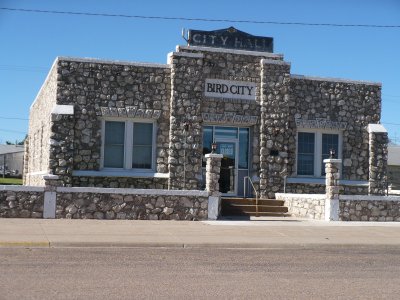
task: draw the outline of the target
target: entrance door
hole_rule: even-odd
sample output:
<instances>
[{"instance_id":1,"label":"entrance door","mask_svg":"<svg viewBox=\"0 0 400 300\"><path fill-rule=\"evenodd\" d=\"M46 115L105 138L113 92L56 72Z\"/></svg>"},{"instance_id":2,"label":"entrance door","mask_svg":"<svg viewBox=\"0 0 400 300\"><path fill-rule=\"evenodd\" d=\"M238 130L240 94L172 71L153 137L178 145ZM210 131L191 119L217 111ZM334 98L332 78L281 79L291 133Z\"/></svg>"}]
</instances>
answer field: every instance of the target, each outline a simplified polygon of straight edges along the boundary
<instances>
[{"instance_id":1,"label":"entrance door","mask_svg":"<svg viewBox=\"0 0 400 300\"><path fill-rule=\"evenodd\" d=\"M221 167L219 183L220 191L222 194L229 195L237 195L237 172L238 168L237 165L238 161L237 156L238 151L237 150L238 144L236 140L225 140L216 139L217 147L217 153L222 154Z\"/></svg>"}]
</instances>

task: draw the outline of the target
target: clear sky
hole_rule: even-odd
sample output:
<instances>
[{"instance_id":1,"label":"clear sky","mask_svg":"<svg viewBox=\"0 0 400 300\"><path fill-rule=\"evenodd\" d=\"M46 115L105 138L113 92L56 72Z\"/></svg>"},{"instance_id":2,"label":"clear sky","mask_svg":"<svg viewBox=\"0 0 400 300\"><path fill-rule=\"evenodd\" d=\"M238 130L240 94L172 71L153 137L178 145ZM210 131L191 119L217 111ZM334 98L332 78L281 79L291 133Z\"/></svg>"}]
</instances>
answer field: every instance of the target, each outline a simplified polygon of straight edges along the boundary
<instances>
[{"instance_id":1,"label":"clear sky","mask_svg":"<svg viewBox=\"0 0 400 300\"><path fill-rule=\"evenodd\" d=\"M186 44L181 37L182 28L213 30L232 26L254 35L274 37L274 52L284 54L285 60L291 62L291 73L295 74L382 82L382 122L388 130L391 138L400 142L400 28L378 28L286 25L149 19L124 18L8 11L0 9L0 143L23 139L28 128L29 108L40 88L56 56L86 57L144 62L166 63L167 53L173 51L176 45ZM262 21L352 24L400 25L400 0L250 0L155 1L101 0L0 0L0 7L79 12L150 16L220 19Z\"/></svg>"}]
</instances>

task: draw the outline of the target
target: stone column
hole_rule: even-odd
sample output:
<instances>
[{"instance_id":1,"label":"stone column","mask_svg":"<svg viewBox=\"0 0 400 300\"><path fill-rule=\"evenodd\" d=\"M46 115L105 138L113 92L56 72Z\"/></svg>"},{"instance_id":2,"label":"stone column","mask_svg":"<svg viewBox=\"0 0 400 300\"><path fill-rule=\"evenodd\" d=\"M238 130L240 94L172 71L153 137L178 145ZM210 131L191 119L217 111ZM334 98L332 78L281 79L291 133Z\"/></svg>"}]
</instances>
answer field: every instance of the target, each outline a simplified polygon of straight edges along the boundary
<instances>
[{"instance_id":1,"label":"stone column","mask_svg":"<svg viewBox=\"0 0 400 300\"><path fill-rule=\"evenodd\" d=\"M57 191L56 193L57 186L60 186L60 179L58 175L57 175L47 174L49 175L44 175L43 178L45 181L44 203L43 208L43 218L47 219L54 219L56 214L56 209Z\"/></svg>"},{"instance_id":2,"label":"stone column","mask_svg":"<svg viewBox=\"0 0 400 300\"><path fill-rule=\"evenodd\" d=\"M211 153L205 155L206 161L206 189L209 193L208 206L208 219L212 220L216 220L218 217L220 212L221 200L219 189L220 168L221 164L221 160L224 156L221 154L215 154Z\"/></svg>"},{"instance_id":3,"label":"stone column","mask_svg":"<svg viewBox=\"0 0 400 300\"><path fill-rule=\"evenodd\" d=\"M289 123L292 117L290 111L289 85L290 81L290 64L286 62L266 59L261 59L261 111L260 134L260 193L262 198L275 198L275 193L280 191L283 192L284 182L284 175L289 171L287 168L290 157L289 153L290 139L292 135Z\"/></svg>"},{"instance_id":4,"label":"stone column","mask_svg":"<svg viewBox=\"0 0 400 300\"><path fill-rule=\"evenodd\" d=\"M324 159L326 176L326 188L325 211L325 221L339 221L339 193L340 187L338 181L340 178L340 170L339 166L343 163L341 159Z\"/></svg>"},{"instance_id":5,"label":"stone column","mask_svg":"<svg viewBox=\"0 0 400 300\"><path fill-rule=\"evenodd\" d=\"M368 124L369 140L369 186L368 191L369 195L385 195L386 190L387 186L387 170L388 148L387 149L388 141L388 134L385 128L380 124Z\"/></svg>"},{"instance_id":6,"label":"stone column","mask_svg":"<svg viewBox=\"0 0 400 300\"><path fill-rule=\"evenodd\" d=\"M214 154L210 153L205 155L206 161L206 189L210 194L212 196L220 196L219 188L220 168L221 164L221 160L224 156L221 154Z\"/></svg>"},{"instance_id":7,"label":"stone column","mask_svg":"<svg viewBox=\"0 0 400 300\"><path fill-rule=\"evenodd\" d=\"M201 102L202 102L204 81L202 76L203 54L197 53L174 52L169 54L169 64L171 64L171 83L170 128L169 134L170 136L168 166L170 175L168 185L169 189L199 189L202 181L202 149Z\"/></svg>"},{"instance_id":8,"label":"stone column","mask_svg":"<svg viewBox=\"0 0 400 300\"><path fill-rule=\"evenodd\" d=\"M56 181L59 186L72 186L73 156L74 158L74 126L75 122L74 113L74 105L56 105L52 111L51 120L50 148L49 161L50 174L57 175L60 177Z\"/></svg>"}]
</instances>

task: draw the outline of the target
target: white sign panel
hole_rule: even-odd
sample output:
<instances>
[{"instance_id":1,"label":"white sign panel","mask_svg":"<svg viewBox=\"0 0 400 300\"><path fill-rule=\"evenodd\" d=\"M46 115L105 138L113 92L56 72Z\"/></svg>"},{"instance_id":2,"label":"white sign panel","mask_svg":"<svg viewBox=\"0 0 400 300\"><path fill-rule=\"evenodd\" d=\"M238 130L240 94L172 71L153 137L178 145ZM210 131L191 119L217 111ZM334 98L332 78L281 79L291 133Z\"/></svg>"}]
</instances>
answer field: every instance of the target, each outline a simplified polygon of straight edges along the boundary
<instances>
[{"instance_id":1,"label":"white sign panel","mask_svg":"<svg viewBox=\"0 0 400 300\"><path fill-rule=\"evenodd\" d=\"M256 83L250 82L237 81L233 81L217 79L206 79L205 86L205 96L209 97L222 98L240 99L249 100L256 100Z\"/></svg>"}]
</instances>

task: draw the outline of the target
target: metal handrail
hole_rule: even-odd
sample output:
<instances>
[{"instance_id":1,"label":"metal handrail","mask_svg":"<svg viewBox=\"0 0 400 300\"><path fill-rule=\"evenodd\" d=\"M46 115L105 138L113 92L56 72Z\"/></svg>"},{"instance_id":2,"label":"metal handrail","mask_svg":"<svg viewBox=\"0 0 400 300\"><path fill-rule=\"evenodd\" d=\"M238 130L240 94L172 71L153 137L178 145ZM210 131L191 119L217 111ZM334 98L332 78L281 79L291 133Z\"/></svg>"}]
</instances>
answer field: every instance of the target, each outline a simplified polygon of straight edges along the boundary
<instances>
[{"instance_id":1,"label":"metal handrail","mask_svg":"<svg viewBox=\"0 0 400 300\"><path fill-rule=\"evenodd\" d=\"M243 183L244 185L244 198L246 198L247 191L246 186L247 186L246 184L246 180L247 178L250 183L255 193L256 199L256 216L258 216L258 193L250 177L249 176L245 176L244 179Z\"/></svg>"}]
</instances>

